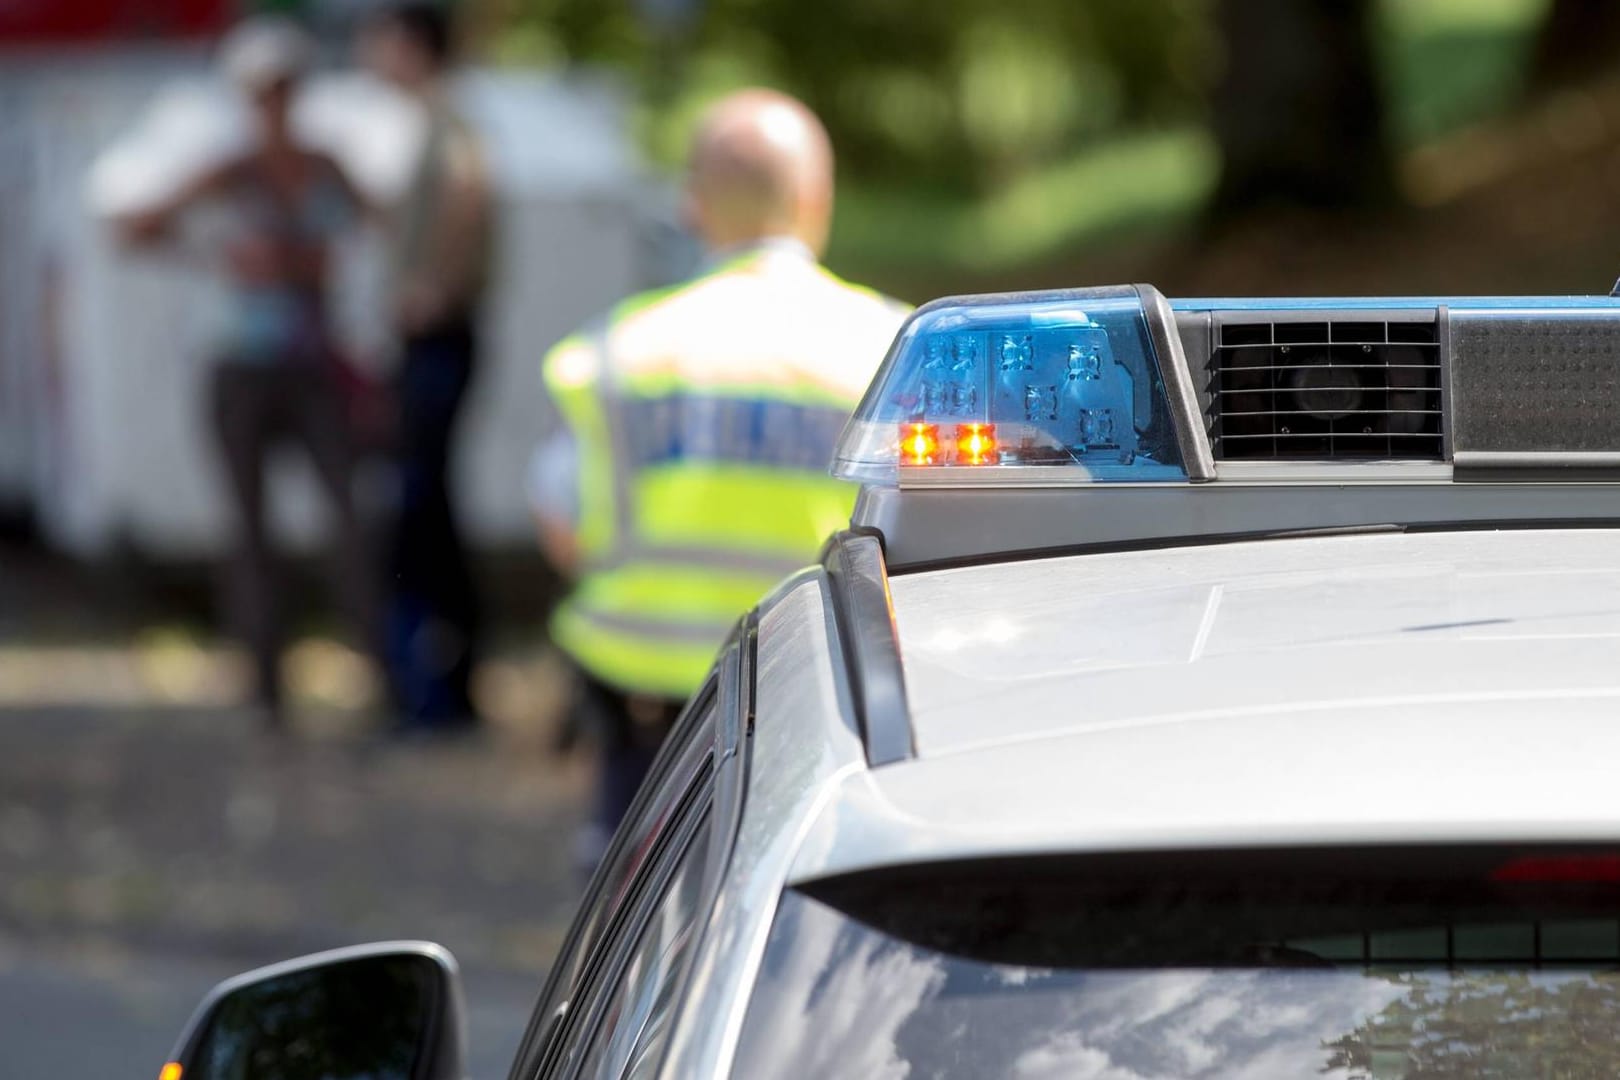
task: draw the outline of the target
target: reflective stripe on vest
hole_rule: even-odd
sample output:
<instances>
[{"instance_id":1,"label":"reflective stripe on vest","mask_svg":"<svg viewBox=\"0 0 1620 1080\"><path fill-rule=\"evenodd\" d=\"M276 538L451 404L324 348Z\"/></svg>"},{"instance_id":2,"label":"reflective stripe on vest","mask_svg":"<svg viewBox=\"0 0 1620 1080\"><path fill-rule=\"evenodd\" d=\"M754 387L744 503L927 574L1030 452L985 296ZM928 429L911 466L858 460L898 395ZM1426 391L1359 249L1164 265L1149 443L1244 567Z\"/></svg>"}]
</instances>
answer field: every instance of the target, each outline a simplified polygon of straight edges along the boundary
<instances>
[{"instance_id":1,"label":"reflective stripe on vest","mask_svg":"<svg viewBox=\"0 0 1620 1080\"><path fill-rule=\"evenodd\" d=\"M826 472L834 443L855 401L856 392L804 379L782 379L766 364L757 365L764 378L692 378L710 356L697 356L690 364L622 365L609 344L626 313L622 308L613 324L603 325L571 346L595 351L596 376L579 384L547 380L580 445L582 578L552 622L555 642L595 677L626 690L684 698L700 685L716 650L737 618L785 576L812 561L824 537L847 522L855 496L854 487L831 479ZM870 369L880 360L879 333L890 334L901 318L898 311L867 332ZM733 326L717 328L717 348L735 347L750 331ZM837 299L858 297L863 313L879 303L851 289ZM833 348L831 326L820 348ZM686 341L687 356L704 343Z\"/></svg>"}]
</instances>

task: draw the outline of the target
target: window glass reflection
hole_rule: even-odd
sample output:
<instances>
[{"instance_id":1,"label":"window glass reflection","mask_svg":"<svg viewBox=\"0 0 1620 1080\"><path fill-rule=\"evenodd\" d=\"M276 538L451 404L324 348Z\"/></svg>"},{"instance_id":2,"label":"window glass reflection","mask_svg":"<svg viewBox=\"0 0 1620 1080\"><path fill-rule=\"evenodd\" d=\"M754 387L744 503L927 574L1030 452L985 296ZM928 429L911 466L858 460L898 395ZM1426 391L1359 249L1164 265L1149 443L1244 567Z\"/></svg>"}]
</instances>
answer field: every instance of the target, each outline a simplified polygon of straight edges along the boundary
<instances>
[{"instance_id":1,"label":"window glass reflection","mask_svg":"<svg viewBox=\"0 0 1620 1080\"><path fill-rule=\"evenodd\" d=\"M669 1033L678 981L694 939L711 837L708 818L703 819L685 852L663 897L651 917L608 1004L603 1025L581 1075L606 1078L652 1076Z\"/></svg>"},{"instance_id":2,"label":"window glass reflection","mask_svg":"<svg viewBox=\"0 0 1620 1080\"><path fill-rule=\"evenodd\" d=\"M802 1075L1059 1078L1107 1080L1321 1076L1360 1080L1545 1076L1620 1077L1620 969L1598 958L1557 965L1525 957L1458 967L1456 934L1449 963L1444 953L1445 931L1421 928L1362 941L1340 966L1321 957L1334 940L1298 939L1276 950L1268 967L1048 968L991 962L940 952L869 927L810 897L793 892L784 897L744 1029L733 1076ZM1525 927L1501 923L1473 932L1465 947L1500 957L1525 937ZM1616 939L1616 921L1600 928L1591 920L1579 925L1550 922L1529 933L1611 945ZM1390 958L1390 963L1364 962L1373 951Z\"/></svg>"}]
</instances>

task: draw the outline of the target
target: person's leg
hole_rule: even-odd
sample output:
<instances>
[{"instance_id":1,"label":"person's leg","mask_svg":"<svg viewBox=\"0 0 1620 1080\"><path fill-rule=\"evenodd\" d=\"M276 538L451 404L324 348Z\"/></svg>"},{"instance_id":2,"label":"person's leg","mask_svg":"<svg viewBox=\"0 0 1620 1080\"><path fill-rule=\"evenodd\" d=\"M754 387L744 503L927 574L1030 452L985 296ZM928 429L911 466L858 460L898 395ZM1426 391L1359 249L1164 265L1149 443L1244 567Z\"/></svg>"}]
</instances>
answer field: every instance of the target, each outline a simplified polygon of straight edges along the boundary
<instances>
[{"instance_id":1,"label":"person's leg","mask_svg":"<svg viewBox=\"0 0 1620 1080\"><path fill-rule=\"evenodd\" d=\"M431 505L438 526L432 532L437 538L437 608L460 644L448 678L452 712L470 721L476 716L471 697L471 675L479 654L480 607L468 552L452 492L451 477L457 427L475 366L475 338L470 322L447 330L442 346L444 359L453 376L447 386L439 421L441 433L437 449L439 463L437 491Z\"/></svg>"},{"instance_id":2,"label":"person's leg","mask_svg":"<svg viewBox=\"0 0 1620 1080\"><path fill-rule=\"evenodd\" d=\"M396 382L397 423L395 510L389 545L387 633L390 685L403 722L412 725L425 724L432 712L436 650L432 641L430 583L434 549L428 533L432 520L426 508L435 485L431 426L427 418L432 398L426 386L435 368L430 343L420 338L406 338Z\"/></svg>"},{"instance_id":3,"label":"person's leg","mask_svg":"<svg viewBox=\"0 0 1620 1080\"><path fill-rule=\"evenodd\" d=\"M332 566L335 598L349 624L357 646L370 654L378 651L375 567L353 486L355 463L354 444L339 385L327 372L318 369L298 373L291 389L293 393L291 423L296 437L303 443L333 509L334 528Z\"/></svg>"},{"instance_id":4,"label":"person's leg","mask_svg":"<svg viewBox=\"0 0 1620 1080\"><path fill-rule=\"evenodd\" d=\"M269 723L279 723L282 700L279 673L279 623L276 601L275 568L269 547L264 501L264 464L273 432L274 391L263 370L225 362L217 367L213 376L212 411L233 518L227 573L230 622L249 648L253 661L256 701L266 708Z\"/></svg>"},{"instance_id":5,"label":"person's leg","mask_svg":"<svg viewBox=\"0 0 1620 1080\"><path fill-rule=\"evenodd\" d=\"M391 558L394 594L390 607L390 651L397 669L396 694L414 722L439 723L470 720L473 714L468 687L474 654L477 607L466 556L454 515L448 480L454 425L471 376L470 334L439 332L407 340L400 376L399 506Z\"/></svg>"},{"instance_id":6,"label":"person's leg","mask_svg":"<svg viewBox=\"0 0 1620 1080\"><path fill-rule=\"evenodd\" d=\"M641 786L684 703L628 694L577 671L573 705L576 723L595 736L599 752L595 797L591 806L590 820L574 840L573 851L579 869L588 874L597 866Z\"/></svg>"},{"instance_id":7,"label":"person's leg","mask_svg":"<svg viewBox=\"0 0 1620 1080\"><path fill-rule=\"evenodd\" d=\"M576 836L574 846L575 865L584 877L589 875L597 865L630 806L655 757L661 737L650 739L643 727L646 718L637 716L639 702L626 694L595 679L577 670L573 706L574 722L593 737L598 749L596 783L589 818Z\"/></svg>"}]
</instances>

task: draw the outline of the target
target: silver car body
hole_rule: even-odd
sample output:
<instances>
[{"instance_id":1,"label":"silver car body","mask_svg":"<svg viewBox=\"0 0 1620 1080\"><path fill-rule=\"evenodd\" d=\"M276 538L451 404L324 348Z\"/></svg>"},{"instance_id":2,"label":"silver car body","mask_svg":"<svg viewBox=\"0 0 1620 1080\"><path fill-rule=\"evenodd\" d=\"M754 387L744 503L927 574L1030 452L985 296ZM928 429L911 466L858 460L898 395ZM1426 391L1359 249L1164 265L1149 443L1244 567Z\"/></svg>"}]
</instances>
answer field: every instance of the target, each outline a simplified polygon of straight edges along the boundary
<instances>
[{"instance_id":1,"label":"silver car body","mask_svg":"<svg viewBox=\"0 0 1620 1080\"><path fill-rule=\"evenodd\" d=\"M1167 300L1149 285L940 300L918 309L897 338L834 455L833 475L863 485L849 529L830 539L819 565L789 580L744 619L674 728L588 890L520 1048L513 1080L578 1075L716 1077L732 1074L777 914L846 874L879 891L895 881L927 917L942 878L890 869L1050 855L1146 855L1153 876L1180 855L1231 854L1247 864L1362 848L1424 861L1450 846L1610 846L1574 869L1620 887L1620 801L1613 778L1620 730L1620 297ZM782 1034L766 1026L769 1049L802 1068L832 1037L819 1016ZM773 976L778 995L822 985L791 961ZM824 994L848 1018L882 995ZM810 1015L796 996L769 998L791 1020ZM1539 930L1512 955L1543 961ZM1610 942L1576 957L1611 965ZM955 1025L930 1035L959 1050Z\"/></svg>"},{"instance_id":2,"label":"silver car body","mask_svg":"<svg viewBox=\"0 0 1620 1080\"><path fill-rule=\"evenodd\" d=\"M757 715L745 812L717 907L711 916L685 1015L665 1074L724 1075L781 888L825 875L911 862L1016 854L1349 843L1612 839L1620 828L1612 765L1620 753L1620 535L1601 529L1318 536L1040 559L895 575L890 583L917 750L914 758L870 769L849 715L828 635L825 584L811 577L786 593L760 619Z\"/></svg>"},{"instance_id":3,"label":"silver car body","mask_svg":"<svg viewBox=\"0 0 1620 1080\"><path fill-rule=\"evenodd\" d=\"M834 475L863 484L849 532L755 613L752 660L734 645L721 665L721 689L752 664L747 740L731 740L747 772L734 838L701 926L661 1075L727 1076L784 889L834 876L916 864L1051 854L1617 840L1620 822L1610 765L1620 754L1620 430L1611 397L1620 360L1620 297L1171 301L1141 286L939 300L918 310L897 339L835 454ZM1123 442L1111 417L1132 417Z\"/></svg>"}]
</instances>

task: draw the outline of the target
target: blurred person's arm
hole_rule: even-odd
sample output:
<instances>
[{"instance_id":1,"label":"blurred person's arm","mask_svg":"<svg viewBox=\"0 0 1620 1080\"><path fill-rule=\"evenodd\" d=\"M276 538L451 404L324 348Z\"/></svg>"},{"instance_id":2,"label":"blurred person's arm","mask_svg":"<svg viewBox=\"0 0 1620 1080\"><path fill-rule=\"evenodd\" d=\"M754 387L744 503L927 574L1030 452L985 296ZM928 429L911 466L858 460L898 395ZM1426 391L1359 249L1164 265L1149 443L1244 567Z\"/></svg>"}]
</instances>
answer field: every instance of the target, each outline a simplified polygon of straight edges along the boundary
<instances>
[{"instance_id":1,"label":"blurred person's arm","mask_svg":"<svg viewBox=\"0 0 1620 1080\"><path fill-rule=\"evenodd\" d=\"M238 165L234 161L219 164L194 177L165 199L153 207L119 216L112 223L119 241L129 247L150 247L167 241L179 219L190 209L220 195L230 186Z\"/></svg>"},{"instance_id":2,"label":"blurred person's arm","mask_svg":"<svg viewBox=\"0 0 1620 1080\"><path fill-rule=\"evenodd\" d=\"M537 524L539 544L554 567L567 578L576 578L581 571L581 531L587 500L600 499L609 493L595 489L587 490L587 464L581 452L590 428L602 422L597 399L597 381L604 376L599 334L579 333L564 339L551 348L542 360L542 378L562 423L536 450L531 460L528 482L530 505Z\"/></svg>"},{"instance_id":3,"label":"blurred person's arm","mask_svg":"<svg viewBox=\"0 0 1620 1080\"><path fill-rule=\"evenodd\" d=\"M486 224L491 210L490 185L483 154L475 138L465 134L447 141L441 206L426 249L429 255L422 266L410 267L400 302L400 320L407 331L420 331L451 314L471 299L483 269Z\"/></svg>"},{"instance_id":4,"label":"blurred person's arm","mask_svg":"<svg viewBox=\"0 0 1620 1080\"><path fill-rule=\"evenodd\" d=\"M177 248L175 235L182 218L198 206L226 195L239 180L243 163L238 159L221 163L199 174L162 202L148 209L114 219L113 224L118 240L131 249ZM308 253L300 250L290 250L286 244L261 232L238 231L221 244L222 263L231 277L241 282L276 282L289 277L303 279L307 274Z\"/></svg>"},{"instance_id":5,"label":"blurred person's arm","mask_svg":"<svg viewBox=\"0 0 1620 1080\"><path fill-rule=\"evenodd\" d=\"M565 428L555 433L537 447L530 462L528 491L531 509L535 519L540 547L554 568L567 579L576 578L579 567L578 525L579 521L579 457L578 444L572 433Z\"/></svg>"},{"instance_id":6,"label":"blurred person's arm","mask_svg":"<svg viewBox=\"0 0 1620 1080\"><path fill-rule=\"evenodd\" d=\"M386 216L383 208L356 184L346 169L335 159L320 154L323 166L331 180L336 186L352 215L352 219L368 225L382 221Z\"/></svg>"}]
</instances>

